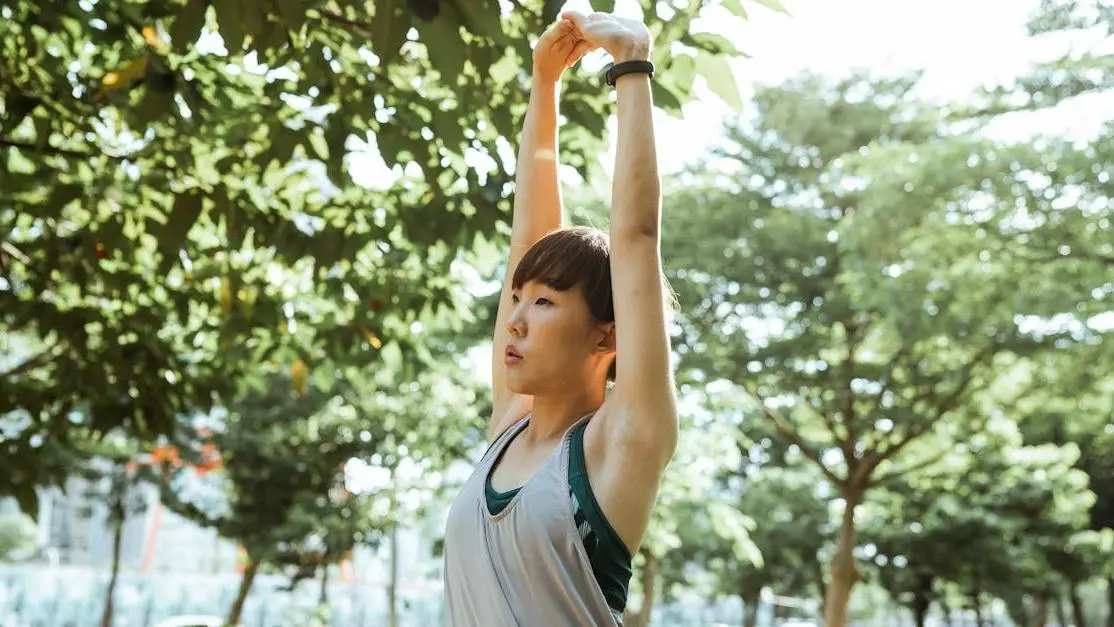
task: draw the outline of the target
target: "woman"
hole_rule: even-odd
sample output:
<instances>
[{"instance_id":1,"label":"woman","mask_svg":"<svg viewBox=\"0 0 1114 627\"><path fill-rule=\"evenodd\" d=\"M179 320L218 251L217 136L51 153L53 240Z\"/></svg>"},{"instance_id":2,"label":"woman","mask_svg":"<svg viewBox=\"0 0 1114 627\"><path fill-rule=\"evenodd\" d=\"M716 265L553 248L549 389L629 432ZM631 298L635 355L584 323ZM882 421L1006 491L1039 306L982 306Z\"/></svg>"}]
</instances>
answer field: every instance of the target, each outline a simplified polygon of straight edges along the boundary
<instances>
[{"instance_id":1,"label":"woman","mask_svg":"<svg viewBox=\"0 0 1114 627\"><path fill-rule=\"evenodd\" d=\"M518 157L510 258L496 321L492 380L494 408L489 429L490 446L450 509L445 538L445 595L447 624L459 627L613 625L620 624L631 575L631 560L645 533L662 475L677 443L677 421L666 320L666 289L661 270L659 226L661 198L652 118L650 36L644 24L603 13L588 15L568 12L541 37L534 51L532 89ZM607 77L617 93L618 145L609 235L593 229L564 228L557 168L557 103L562 73L588 51L602 47L616 62Z\"/></svg>"}]
</instances>

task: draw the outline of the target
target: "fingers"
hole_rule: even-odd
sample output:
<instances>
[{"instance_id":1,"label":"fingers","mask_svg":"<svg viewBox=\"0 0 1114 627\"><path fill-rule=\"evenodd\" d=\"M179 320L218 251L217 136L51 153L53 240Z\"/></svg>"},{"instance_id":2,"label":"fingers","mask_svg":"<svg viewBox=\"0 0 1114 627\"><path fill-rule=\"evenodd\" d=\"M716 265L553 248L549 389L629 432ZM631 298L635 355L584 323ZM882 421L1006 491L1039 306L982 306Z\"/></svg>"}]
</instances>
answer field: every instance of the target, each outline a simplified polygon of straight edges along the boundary
<instances>
[{"instance_id":1,"label":"fingers","mask_svg":"<svg viewBox=\"0 0 1114 627\"><path fill-rule=\"evenodd\" d=\"M577 43L566 59L565 63L566 67L570 67L580 60L585 54L597 48L598 47L585 40L581 39Z\"/></svg>"},{"instance_id":2,"label":"fingers","mask_svg":"<svg viewBox=\"0 0 1114 627\"><path fill-rule=\"evenodd\" d=\"M567 20L579 30L583 28L586 16L577 11L568 10L561 13L561 21L563 22Z\"/></svg>"}]
</instances>

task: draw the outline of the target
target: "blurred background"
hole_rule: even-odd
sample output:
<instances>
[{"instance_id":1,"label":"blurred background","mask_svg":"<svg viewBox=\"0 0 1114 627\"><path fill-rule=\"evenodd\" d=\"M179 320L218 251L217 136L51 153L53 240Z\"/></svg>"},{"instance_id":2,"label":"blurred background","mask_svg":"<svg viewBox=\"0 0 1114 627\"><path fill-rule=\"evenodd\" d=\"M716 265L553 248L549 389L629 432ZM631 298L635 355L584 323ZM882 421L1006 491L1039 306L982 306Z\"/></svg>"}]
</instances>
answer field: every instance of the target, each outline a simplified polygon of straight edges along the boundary
<instances>
[{"instance_id":1,"label":"blurred background","mask_svg":"<svg viewBox=\"0 0 1114 627\"><path fill-rule=\"evenodd\" d=\"M657 124L665 187L663 256L681 307L673 327L683 435L635 569L625 626L1114 626L1114 6L1106 0L678 0L611 2L416 0L81 0L0 2L0 627L423 626L441 624L441 534L448 503L484 448L491 328L507 240L518 128L528 95L531 43L562 8L612 10L648 21L655 38ZM567 209L574 223L606 227L614 142L613 94L598 77L606 59L594 54L565 77L561 142Z\"/></svg>"}]
</instances>

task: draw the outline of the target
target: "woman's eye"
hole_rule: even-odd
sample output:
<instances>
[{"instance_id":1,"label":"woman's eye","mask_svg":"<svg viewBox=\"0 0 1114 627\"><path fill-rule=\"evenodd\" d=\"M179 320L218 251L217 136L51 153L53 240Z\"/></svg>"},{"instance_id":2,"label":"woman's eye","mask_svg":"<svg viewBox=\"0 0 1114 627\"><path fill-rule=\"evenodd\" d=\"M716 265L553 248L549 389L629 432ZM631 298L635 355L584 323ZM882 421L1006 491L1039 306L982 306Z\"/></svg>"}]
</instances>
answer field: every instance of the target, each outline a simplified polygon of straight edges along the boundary
<instances>
[{"instance_id":1,"label":"woman's eye","mask_svg":"<svg viewBox=\"0 0 1114 627\"><path fill-rule=\"evenodd\" d=\"M552 304L550 300L546 298L540 298L536 300L536 304L541 305L547 305Z\"/></svg>"}]
</instances>

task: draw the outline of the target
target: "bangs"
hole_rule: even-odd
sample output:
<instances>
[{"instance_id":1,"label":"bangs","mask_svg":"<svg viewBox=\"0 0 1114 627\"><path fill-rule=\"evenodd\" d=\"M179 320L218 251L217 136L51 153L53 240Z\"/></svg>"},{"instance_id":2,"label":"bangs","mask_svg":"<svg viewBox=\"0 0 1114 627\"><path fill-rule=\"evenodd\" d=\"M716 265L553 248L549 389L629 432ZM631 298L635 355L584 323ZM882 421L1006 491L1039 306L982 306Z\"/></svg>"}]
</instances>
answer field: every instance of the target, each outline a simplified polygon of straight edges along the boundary
<instances>
[{"instance_id":1,"label":"bangs","mask_svg":"<svg viewBox=\"0 0 1114 627\"><path fill-rule=\"evenodd\" d=\"M576 227L553 232L541 239L527 252L519 263L512 278L512 288L517 290L529 282L536 282L557 290L565 291L578 286L582 288L593 316L599 321L608 322L614 321L611 287L609 242L605 233L595 229Z\"/></svg>"}]
</instances>

